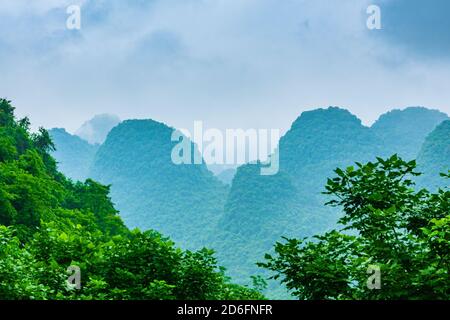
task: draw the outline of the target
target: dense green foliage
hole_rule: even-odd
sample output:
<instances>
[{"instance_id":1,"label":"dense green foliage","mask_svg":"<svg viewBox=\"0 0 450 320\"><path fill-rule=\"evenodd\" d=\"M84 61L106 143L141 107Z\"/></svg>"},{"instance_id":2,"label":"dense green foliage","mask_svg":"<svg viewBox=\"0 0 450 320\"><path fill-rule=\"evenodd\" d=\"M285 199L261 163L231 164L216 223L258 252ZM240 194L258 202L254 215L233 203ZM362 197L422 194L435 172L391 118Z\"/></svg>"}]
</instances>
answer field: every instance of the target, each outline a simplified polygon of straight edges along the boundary
<instances>
[{"instance_id":1,"label":"dense green foliage","mask_svg":"<svg viewBox=\"0 0 450 320\"><path fill-rule=\"evenodd\" d=\"M267 254L265 263L258 264L276 273L273 278L281 278L283 283L300 299L450 299L450 190L441 189L436 193L431 193L424 189L415 192L412 178L417 175L415 161L405 162L396 155L386 160L377 157L377 162L358 163L356 168L351 166L345 170L337 169L335 178L328 180L325 193L334 197L328 204L342 208L344 213L339 222L343 226L341 230L334 230L309 240L288 239L284 242L278 242L275 247L275 255ZM368 288L368 268L375 264L381 271L381 285L379 289Z\"/></svg>"},{"instance_id":2,"label":"dense green foliage","mask_svg":"<svg viewBox=\"0 0 450 320\"><path fill-rule=\"evenodd\" d=\"M371 129L362 125L361 120L346 110L335 107L331 107L327 109L321 109L305 112L293 123L290 130L281 138L279 146L280 150L280 168L290 174L298 186L310 196L314 194L319 195L328 175L339 165L349 165L355 161L363 161L368 160L380 152L377 136L373 133Z\"/></svg>"},{"instance_id":3,"label":"dense green foliage","mask_svg":"<svg viewBox=\"0 0 450 320\"><path fill-rule=\"evenodd\" d=\"M9 101L0 99L0 299L263 299L258 291L230 283L222 268L218 267L212 251L205 249L193 252L176 248L173 242L154 231L130 231L125 227L109 197L109 188L89 179L84 182L72 182L56 170L56 163L49 154L54 148L50 135L43 128L36 133L30 133L28 119L15 120L14 110ZM71 266L78 266L81 272L81 288L77 289L67 285L67 269ZM255 279L259 289L259 279Z\"/></svg>"},{"instance_id":4,"label":"dense green foliage","mask_svg":"<svg viewBox=\"0 0 450 320\"><path fill-rule=\"evenodd\" d=\"M238 168L224 210L224 214L218 225L217 230L210 238L212 245L217 251L219 258L230 271L232 278L245 283L249 276L257 274L267 277L268 275L262 269L256 268L255 262L259 260L264 252L270 249L275 241L285 234L295 234L302 230L300 221L294 224L288 225L284 222L295 220L301 210L296 197L297 190L287 175L281 173L273 176L263 176L259 174L261 164L248 164ZM270 286L271 296L284 297L285 290L277 284ZM233 266L240 266L234 269Z\"/></svg>"}]
</instances>

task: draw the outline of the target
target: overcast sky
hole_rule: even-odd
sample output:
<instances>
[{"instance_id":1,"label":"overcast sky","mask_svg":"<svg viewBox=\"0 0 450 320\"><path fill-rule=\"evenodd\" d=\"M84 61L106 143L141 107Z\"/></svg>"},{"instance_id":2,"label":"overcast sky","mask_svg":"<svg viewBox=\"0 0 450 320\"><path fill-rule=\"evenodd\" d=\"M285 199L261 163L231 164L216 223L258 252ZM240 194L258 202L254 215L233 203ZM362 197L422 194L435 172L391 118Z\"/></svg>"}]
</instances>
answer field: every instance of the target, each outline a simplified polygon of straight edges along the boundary
<instances>
[{"instance_id":1,"label":"overcast sky","mask_svg":"<svg viewBox=\"0 0 450 320\"><path fill-rule=\"evenodd\" d=\"M0 96L12 100L19 116L29 115L34 126L64 127L73 132L86 120L100 113L113 113L122 118L152 118L180 128L192 128L194 120L203 120L205 127L232 128L280 128L284 133L302 111L331 105L346 107L369 125L381 114L393 108L421 105L450 112L450 1L442 0L166 0L0 0ZM368 30L366 9L371 3L381 6L382 30ZM67 7L73 4L81 5L81 31L66 29Z\"/></svg>"}]
</instances>

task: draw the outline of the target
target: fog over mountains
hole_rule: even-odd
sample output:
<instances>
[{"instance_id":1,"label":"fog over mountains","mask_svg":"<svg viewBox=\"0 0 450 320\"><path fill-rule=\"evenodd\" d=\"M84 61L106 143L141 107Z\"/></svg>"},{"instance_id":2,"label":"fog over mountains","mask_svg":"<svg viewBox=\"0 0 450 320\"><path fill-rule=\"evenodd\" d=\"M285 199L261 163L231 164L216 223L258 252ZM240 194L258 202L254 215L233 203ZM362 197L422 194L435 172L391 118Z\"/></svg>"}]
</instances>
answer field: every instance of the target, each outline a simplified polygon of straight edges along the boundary
<instances>
[{"instance_id":1,"label":"fog over mountains","mask_svg":"<svg viewBox=\"0 0 450 320\"><path fill-rule=\"evenodd\" d=\"M144 230L152 228L158 230L169 236L179 244L185 247L194 248L205 245L204 236L212 231L221 215L228 188L218 180L207 168L205 164L199 165L175 165L171 159L171 152L176 143L171 141L171 136L174 129L153 120L126 120L112 130L104 144L100 147L91 166L90 176L99 181L106 184L112 184L112 197L118 208L123 214L124 221L131 227L138 227Z\"/></svg>"},{"instance_id":2,"label":"fog over mountains","mask_svg":"<svg viewBox=\"0 0 450 320\"><path fill-rule=\"evenodd\" d=\"M102 144L113 127L120 123L120 120L117 116L109 114L102 114L96 116L90 120L85 122L76 132L75 134L88 142L92 144Z\"/></svg>"},{"instance_id":3,"label":"fog over mountains","mask_svg":"<svg viewBox=\"0 0 450 320\"><path fill-rule=\"evenodd\" d=\"M57 148L53 155L57 160L59 169L67 176L75 180L83 181L89 177L90 171L90 167L94 160L95 155L98 149L99 145L95 145L91 144L79 137L71 134L62 128L55 128L50 130L50 133Z\"/></svg>"},{"instance_id":4,"label":"fog over mountains","mask_svg":"<svg viewBox=\"0 0 450 320\"><path fill-rule=\"evenodd\" d=\"M325 231L335 226L341 212L323 205L327 200L321 193L328 178L334 176L333 170L338 167L350 166L356 161L362 162L373 161L377 156L386 157L396 153L406 160L418 159L419 168L426 174L418 178L419 186L435 188L444 182L438 174L450 168L450 121L448 116L442 112L421 107L412 107L401 110L394 110L382 115L370 128L362 125L361 120L346 110L338 107L331 107L302 113L293 123L289 131L279 141L280 172L273 176L260 176L259 164L245 164L235 170L230 169L219 172L216 177L205 165L173 165L170 156L174 143L170 140L173 128L153 120L127 120L114 127L109 133L104 143L96 146L69 134L62 129L51 130L57 150L54 154L61 170L74 179L93 178L105 184L111 184L111 196L127 226L159 230L184 248L197 248L205 245L218 251L219 260L228 270L230 275L239 282L248 284L250 276L260 272L255 265L281 236L301 238ZM275 292L279 297L283 292Z\"/></svg>"}]
</instances>

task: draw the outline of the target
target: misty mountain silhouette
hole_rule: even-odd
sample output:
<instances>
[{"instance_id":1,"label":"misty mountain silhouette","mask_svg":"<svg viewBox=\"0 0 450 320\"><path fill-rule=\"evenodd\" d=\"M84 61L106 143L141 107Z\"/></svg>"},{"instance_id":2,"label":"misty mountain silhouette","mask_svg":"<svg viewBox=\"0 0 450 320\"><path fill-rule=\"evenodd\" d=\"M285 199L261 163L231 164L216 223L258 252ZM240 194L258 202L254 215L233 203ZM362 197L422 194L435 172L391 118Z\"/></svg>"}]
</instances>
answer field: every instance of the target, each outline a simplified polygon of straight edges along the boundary
<instances>
[{"instance_id":1,"label":"misty mountain silhouette","mask_svg":"<svg viewBox=\"0 0 450 320\"><path fill-rule=\"evenodd\" d=\"M92 144L102 144L105 140L108 134L113 127L120 123L120 120L117 116L109 114L101 114L94 116L91 120L87 121L77 130L75 134L85 140Z\"/></svg>"},{"instance_id":2,"label":"misty mountain silhouette","mask_svg":"<svg viewBox=\"0 0 450 320\"><path fill-rule=\"evenodd\" d=\"M93 160L90 166L83 161L67 161L77 155L71 151L78 149L92 150L78 140L59 132L53 133L58 150L54 155L61 163L61 169L73 175L79 165L79 176L85 176L86 166L90 168L89 176L111 186L111 195L127 226L161 231L186 248L198 248L205 245L216 250L221 263L228 268L229 273L237 282L248 283L249 276L261 272L255 265L282 236L302 238L326 231L335 226L340 213L337 209L325 207L324 203L328 200L322 193L327 178L334 176L333 170L337 167L351 166L356 161L362 162L374 160L378 156L387 156L396 153L408 160L415 159L419 154L419 164L428 174L419 180L422 185L435 185L439 178L437 173L449 167L450 147L448 116L441 112L420 107L413 107L402 110L394 110L383 115L370 127L362 125L361 120L347 110L335 107L302 112L279 142L280 172L274 176L260 176L259 164L247 164L227 173L229 188L212 174L205 164L174 166L169 155L175 143L170 140L174 129L164 124L151 120L127 120L114 127L96 153L95 158L87 156L80 157Z\"/></svg>"},{"instance_id":3,"label":"misty mountain silhouette","mask_svg":"<svg viewBox=\"0 0 450 320\"><path fill-rule=\"evenodd\" d=\"M194 248L204 245L205 235L209 233L222 215L223 206L228 188L222 183L209 171L204 163L199 165L174 165L171 159L171 151L176 143L171 141L171 136L174 129L164 124L151 120L127 120L115 127L109 134L105 142L98 150L90 172L91 177L103 183L112 185L111 190L112 198L120 211L126 224L131 227L138 227L144 230L152 228L157 230L170 237L183 247Z\"/></svg>"}]
</instances>

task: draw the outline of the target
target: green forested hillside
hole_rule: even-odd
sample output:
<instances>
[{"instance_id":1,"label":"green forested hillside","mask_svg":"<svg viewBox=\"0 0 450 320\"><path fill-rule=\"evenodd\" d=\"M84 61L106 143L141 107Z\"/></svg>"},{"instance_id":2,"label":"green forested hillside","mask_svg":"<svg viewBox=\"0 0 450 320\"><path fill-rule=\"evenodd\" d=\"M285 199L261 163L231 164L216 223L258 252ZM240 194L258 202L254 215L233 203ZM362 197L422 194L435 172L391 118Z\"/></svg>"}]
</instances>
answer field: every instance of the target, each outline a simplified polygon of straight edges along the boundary
<instances>
[{"instance_id":1,"label":"green forested hillside","mask_svg":"<svg viewBox=\"0 0 450 320\"><path fill-rule=\"evenodd\" d=\"M342 208L343 214L340 220L341 227L326 233L318 234L308 239L302 238L285 238L275 244L275 254L265 254L265 262L258 265L273 272L274 279L281 280L298 299L314 300L322 299L339 300L357 299L370 300L437 299L448 300L450 296L450 189L441 189L436 192L431 193L424 189L416 192L412 179L420 174L416 169L415 161L405 161L395 155L387 159L378 158L374 161L336 170L334 176L328 180L325 193L329 196L328 206ZM447 178L447 187L450 175L443 173L442 179Z\"/></svg>"},{"instance_id":2,"label":"green forested hillside","mask_svg":"<svg viewBox=\"0 0 450 320\"><path fill-rule=\"evenodd\" d=\"M228 188L209 172L205 164L197 165L175 165L171 159L171 152L176 143L171 141L171 136L174 129L156 121L148 120L129 120L123 122L112 130L104 144L99 149L92 167L91 176L101 182L112 185L111 190L112 197L126 224L132 227L138 227L144 230L151 228L171 237L176 243L188 248L198 248L207 244L206 240L221 217Z\"/></svg>"},{"instance_id":3,"label":"green forested hillside","mask_svg":"<svg viewBox=\"0 0 450 320\"><path fill-rule=\"evenodd\" d=\"M423 179L416 170L416 162L403 160L396 155L386 159L373 156L373 161L363 160L374 152L379 153L383 143L347 111L335 108L304 113L280 141L280 157L285 156L280 172L273 176L261 176L259 162L239 167L229 191L207 171L205 165L172 167L170 159L170 136L173 129L153 121L128 121L115 128L96 156L96 168L117 184L124 183L123 193L137 194L144 207L153 209L141 217L152 224L180 231L179 238L197 247L203 242L213 244L219 251L219 256L240 283L253 278L254 289L230 283L211 250L185 251L156 231L129 230L122 221L110 198L110 188L91 180L74 182L58 171L56 162L51 155L55 147L49 133L43 129L31 134L29 119L16 119L10 102L0 98L0 299L263 299L260 291L266 285L258 276L274 275L268 289L270 297L287 297L284 285L299 299L447 299L450 295L448 278L450 233L449 154L450 121L443 121L427 138L418 157L426 174ZM339 163L346 165L351 157L361 160L350 167L334 170L321 188L315 187L327 167ZM380 270L383 290L372 290L367 285L368 269ZM80 268L81 287L77 289L67 284L69 266ZM222 215L200 210L215 205L212 198L226 199ZM418 180L422 186L445 186L434 192L414 187L413 180ZM132 184L125 181L129 173L142 176ZM170 202L169 196L189 202ZM159 213L172 203L175 209ZM138 181L144 188L142 193L135 187ZM197 241L187 238L197 231ZM131 136L141 144L129 143ZM304 237L318 234L309 240ZM326 200L330 208L322 206ZM140 157L142 161L131 162Z\"/></svg>"},{"instance_id":4,"label":"green forested hillside","mask_svg":"<svg viewBox=\"0 0 450 320\"><path fill-rule=\"evenodd\" d=\"M238 169L224 208L224 214L219 222L216 232L212 234L211 239L221 256L230 266L238 264L247 267L252 266L255 260L255 248L271 246L273 241L290 230L289 226L284 225L283 221L291 220L300 208L296 206L296 189L289 177L283 174L271 176L263 176L259 174L261 164L246 164ZM245 246L239 245L240 241L245 241Z\"/></svg>"},{"instance_id":5,"label":"green forested hillside","mask_svg":"<svg viewBox=\"0 0 450 320\"><path fill-rule=\"evenodd\" d=\"M280 140L279 146L280 158L280 169L290 176L298 191L297 198L303 208L308 208L297 215L307 220L309 229L303 231L307 236L320 230L325 230L335 224L336 216L322 206L325 200L321 193L329 175L336 167L349 165L355 161L367 161L377 155L381 150L376 136L369 128L362 125L361 120L345 109L331 107L326 109L321 109L305 112L292 124L291 128Z\"/></svg>"},{"instance_id":6,"label":"green forested hillside","mask_svg":"<svg viewBox=\"0 0 450 320\"><path fill-rule=\"evenodd\" d=\"M329 108L303 112L299 118L295 120L290 129L280 140L280 166L282 170L289 172L297 184L304 185L309 190L316 193L323 187L327 175L340 163L350 163L354 161L362 161L379 152L376 135L369 128L362 125L361 120L345 109L331 107Z\"/></svg>"},{"instance_id":7,"label":"green forested hillside","mask_svg":"<svg viewBox=\"0 0 450 320\"><path fill-rule=\"evenodd\" d=\"M52 156L56 158L58 163L58 169L68 177L74 180L83 181L89 177L89 172L99 145L91 145L86 141L77 136L69 134L65 129L56 128L48 131L57 149L51 152Z\"/></svg>"},{"instance_id":8,"label":"green forested hillside","mask_svg":"<svg viewBox=\"0 0 450 320\"><path fill-rule=\"evenodd\" d=\"M280 172L274 176L261 176L258 166L248 165L239 168L233 182L225 207L224 217L220 222L214 237L219 236L214 243L220 257L235 279L245 282L249 274L261 272L254 262L261 260L265 253L269 251L275 241L283 236L302 237L325 231L335 225L339 215L338 211L323 206L325 199L321 193L327 177L337 166L350 164L356 159L363 161L369 159L377 140L367 127L362 126L361 121L347 111L339 108L329 108L305 112L294 122L290 130L281 138L279 146L280 158ZM271 287L272 292L279 297L284 295L279 291ZM239 245L243 241L247 242L245 246Z\"/></svg>"},{"instance_id":9,"label":"green forested hillside","mask_svg":"<svg viewBox=\"0 0 450 320\"><path fill-rule=\"evenodd\" d=\"M423 108L408 108L402 111L397 111L381 116L379 121L371 128L363 126L359 119L346 110L334 107L305 112L293 123L291 129L281 138L279 146L280 158L280 173L275 177L261 177L257 169L239 168L233 183L225 207L225 214L219 225L215 234L219 256L232 273L236 280L245 281L249 275L260 271L254 264L255 259L260 260L264 253L269 252L272 243L283 236L303 238L335 228L342 213L335 208L323 206L327 199L322 193L328 178L337 167L346 167L356 162L362 163L373 160L378 156L393 153L396 148L403 154L414 154L409 160L415 159L426 136L438 123L447 117L443 113ZM446 163L449 158L444 155L446 148L439 145L440 152L436 156ZM436 180L439 176L436 168L434 171ZM239 246L245 238L246 246ZM449 139L443 145L449 146Z\"/></svg>"},{"instance_id":10,"label":"green forested hillside","mask_svg":"<svg viewBox=\"0 0 450 320\"><path fill-rule=\"evenodd\" d=\"M54 147L48 131L41 129L36 133L30 133L28 118L15 120L14 109L9 102L0 98L0 299L238 299L258 299L262 297L257 291L229 283L222 270L217 265L212 252L206 249L193 252L180 250L167 238L154 231L130 231L125 227L109 197L109 188L89 179L84 182L73 182L57 171L55 161L50 154ZM67 270L71 265L80 268L81 287L77 289L67 285L68 274Z\"/></svg>"},{"instance_id":11,"label":"green forested hillside","mask_svg":"<svg viewBox=\"0 0 450 320\"><path fill-rule=\"evenodd\" d=\"M403 110L396 109L384 114L375 122L371 128L378 136L382 146L381 153L377 156L387 157L393 154L397 154L404 159L415 159L427 135L437 127L443 121L449 119L448 115L437 110L433 110L422 107L410 107Z\"/></svg>"},{"instance_id":12,"label":"green forested hillside","mask_svg":"<svg viewBox=\"0 0 450 320\"><path fill-rule=\"evenodd\" d=\"M329 177L335 168L349 166L356 161L362 163L375 160L376 156L388 156L397 152L408 160L415 159L427 135L440 123L448 118L444 113L423 108L407 108L401 111L395 110L384 115L371 127L364 126L359 119L345 109L332 107L303 112L280 141L280 172L275 176L261 176L256 164L240 166L235 174L229 189L212 176L204 165L190 166L173 166L170 156L174 143L169 141L173 129L152 120L138 120L126 121L114 129L97 153L90 175L106 184L112 184L112 198L121 211L127 225L145 229L152 228L169 235L184 247L193 248L206 245L217 250L219 259L229 270L234 279L241 283L247 283L252 275L265 273L255 265L271 248L273 243L283 236L300 238L332 230L343 213L339 209L323 206L327 199L322 193ZM439 179L438 172L448 160L446 153L448 142L440 129L439 134L430 135L440 144L427 142L419 158L420 169L426 163L433 167L424 171L433 171L433 179ZM274 296L285 297L277 287L272 285L270 289ZM434 145L437 152L432 150L428 145Z\"/></svg>"},{"instance_id":13,"label":"green forested hillside","mask_svg":"<svg viewBox=\"0 0 450 320\"><path fill-rule=\"evenodd\" d=\"M417 179L419 186L427 188L430 190L435 190L439 187L444 187L447 181L443 180L439 175L440 173L445 172L450 168L450 119L442 123L432 132L428 135L425 142L422 147L417 159L420 171L425 174Z\"/></svg>"}]
</instances>

